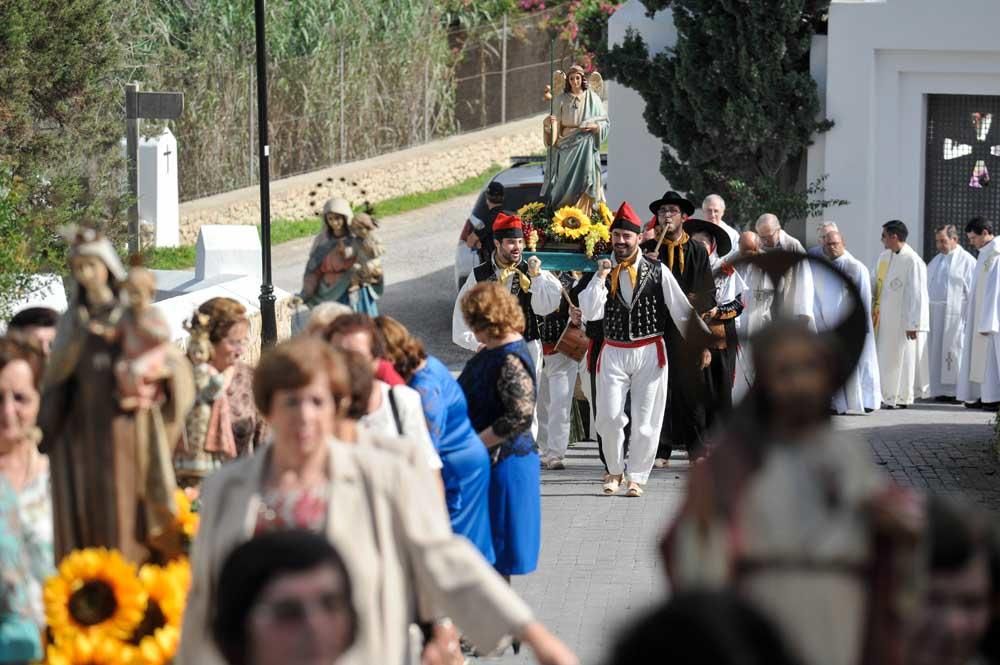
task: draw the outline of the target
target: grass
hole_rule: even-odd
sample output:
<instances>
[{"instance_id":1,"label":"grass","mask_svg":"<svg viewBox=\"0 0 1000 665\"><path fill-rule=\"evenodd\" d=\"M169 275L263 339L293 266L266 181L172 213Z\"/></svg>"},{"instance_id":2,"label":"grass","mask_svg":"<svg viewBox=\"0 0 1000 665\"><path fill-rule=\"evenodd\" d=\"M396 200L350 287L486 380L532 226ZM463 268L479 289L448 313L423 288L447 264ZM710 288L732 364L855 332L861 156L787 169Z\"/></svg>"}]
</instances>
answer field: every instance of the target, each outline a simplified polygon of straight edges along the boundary
<instances>
[{"instance_id":1,"label":"grass","mask_svg":"<svg viewBox=\"0 0 1000 665\"><path fill-rule=\"evenodd\" d=\"M374 204L374 214L376 218L383 218L408 212L457 197L478 192L498 173L505 167L493 163L486 171L445 188L395 197ZM196 260L196 249L193 244L174 248L154 248L145 253L145 262L148 268L166 270L182 270L194 267ZM272 246L316 234L319 229L319 220L314 217L294 220L277 219L272 222L271 233Z\"/></svg>"}]
</instances>

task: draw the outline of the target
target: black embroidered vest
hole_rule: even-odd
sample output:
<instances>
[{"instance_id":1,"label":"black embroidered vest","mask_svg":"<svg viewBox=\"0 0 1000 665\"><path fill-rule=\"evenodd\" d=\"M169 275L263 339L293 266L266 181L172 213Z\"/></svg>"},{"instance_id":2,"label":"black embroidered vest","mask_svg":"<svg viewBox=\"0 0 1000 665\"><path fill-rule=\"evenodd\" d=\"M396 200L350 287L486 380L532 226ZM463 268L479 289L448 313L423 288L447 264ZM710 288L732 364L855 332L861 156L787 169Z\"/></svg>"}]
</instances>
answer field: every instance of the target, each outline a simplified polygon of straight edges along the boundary
<instances>
[{"instance_id":1,"label":"black embroidered vest","mask_svg":"<svg viewBox=\"0 0 1000 665\"><path fill-rule=\"evenodd\" d=\"M605 282L609 292L605 309L603 325L605 339L620 342L632 342L662 336L667 328L670 317L663 296L661 281L662 264L644 259L638 267L637 282L631 304L625 303L620 287L612 299L610 292L611 288L610 275Z\"/></svg>"},{"instance_id":2,"label":"black embroidered vest","mask_svg":"<svg viewBox=\"0 0 1000 665\"><path fill-rule=\"evenodd\" d=\"M569 305L564 296L557 311L540 318L539 327L540 339L543 344L553 345L558 342L569 323ZM578 296L582 288L578 285L573 287L573 275L569 272L563 272L557 276L561 284L575 306L578 306Z\"/></svg>"},{"instance_id":3,"label":"black embroidered vest","mask_svg":"<svg viewBox=\"0 0 1000 665\"><path fill-rule=\"evenodd\" d=\"M540 335L539 326L542 317L534 314L531 305L531 294L521 290L519 279L515 276L511 283L511 292L518 300L525 318L525 328L523 336L526 341L533 341L539 339ZM497 274L491 258L491 260L483 263L476 267L473 272L476 282L497 281ZM518 267L521 272L528 276L528 269L527 262L522 260Z\"/></svg>"}]
</instances>

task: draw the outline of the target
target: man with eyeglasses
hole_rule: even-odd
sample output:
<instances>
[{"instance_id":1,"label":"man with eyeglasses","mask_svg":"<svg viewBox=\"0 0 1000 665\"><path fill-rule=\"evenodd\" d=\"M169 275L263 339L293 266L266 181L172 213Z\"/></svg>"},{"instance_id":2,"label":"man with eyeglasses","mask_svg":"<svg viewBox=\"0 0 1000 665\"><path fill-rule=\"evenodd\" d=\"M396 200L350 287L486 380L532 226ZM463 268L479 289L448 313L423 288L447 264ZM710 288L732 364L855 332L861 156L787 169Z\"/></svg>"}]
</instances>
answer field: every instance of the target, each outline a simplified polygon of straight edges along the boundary
<instances>
[{"instance_id":1,"label":"man with eyeglasses","mask_svg":"<svg viewBox=\"0 0 1000 665\"><path fill-rule=\"evenodd\" d=\"M683 225L695 211L695 204L673 191L669 191L648 205L655 218L647 226L642 247L648 257L658 259L670 271L698 314L704 314L716 306L714 282L708 252L701 243L692 242ZM665 337L668 361L674 369L668 377L669 389L668 404L655 463L658 469L668 465L673 448L685 448L692 460L697 457L702 447L707 421L706 407L699 398L702 387L694 384L689 378L702 375L696 366L682 372L682 363L696 363L701 359L686 353L681 332L671 323Z\"/></svg>"}]
</instances>

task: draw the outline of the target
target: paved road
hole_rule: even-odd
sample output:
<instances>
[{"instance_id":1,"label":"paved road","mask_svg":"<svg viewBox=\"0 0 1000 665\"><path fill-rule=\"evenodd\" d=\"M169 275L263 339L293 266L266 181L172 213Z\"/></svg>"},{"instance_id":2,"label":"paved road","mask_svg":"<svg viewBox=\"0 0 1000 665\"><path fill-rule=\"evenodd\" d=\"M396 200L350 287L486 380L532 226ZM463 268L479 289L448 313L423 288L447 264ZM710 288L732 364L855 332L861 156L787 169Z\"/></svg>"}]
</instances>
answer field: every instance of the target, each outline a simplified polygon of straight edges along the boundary
<instances>
[{"instance_id":1,"label":"paved road","mask_svg":"<svg viewBox=\"0 0 1000 665\"><path fill-rule=\"evenodd\" d=\"M514 581L514 586L537 612L538 616L577 651L585 665L603 662L620 626L667 592L655 545L682 498L688 471L686 460L674 459L669 469L654 471L643 499L608 498L600 495L600 467L595 444L585 441L570 449L567 470L542 474L543 539L539 571ZM884 411L868 416L835 417L835 426L854 437L855 445L869 445L877 462L900 483L944 493L961 493L994 512L1000 512L1000 477L990 449L992 416L951 405L927 403L906 410ZM450 319L455 292L451 268L457 233L473 201L471 195L384 221L382 237L386 245L387 288L382 310L398 318L424 339L430 351L458 370L468 355L450 344ZM274 254L276 284L288 290L298 290L309 239L279 246ZM534 662L526 652L481 662L508 664Z\"/></svg>"},{"instance_id":2,"label":"paved road","mask_svg":"<svg viewBox=\"0 0 1000 665\"><path fill-rule=\"evenodd\" d=\"M467 195L409 213L381 219L380 237L387 250L383 259L386 275L385 295L380 303L380 311L398 319L424 339L430 353L437 356L452 369L460 369L469 355L451 343L451 315L456 293L453 274L454 254L459 232L474 203L476 195ZM312 238L306 238L276 246L272 256L275 286L296 293L301 287L301 279Z\"/></svg>"}]
</instances>

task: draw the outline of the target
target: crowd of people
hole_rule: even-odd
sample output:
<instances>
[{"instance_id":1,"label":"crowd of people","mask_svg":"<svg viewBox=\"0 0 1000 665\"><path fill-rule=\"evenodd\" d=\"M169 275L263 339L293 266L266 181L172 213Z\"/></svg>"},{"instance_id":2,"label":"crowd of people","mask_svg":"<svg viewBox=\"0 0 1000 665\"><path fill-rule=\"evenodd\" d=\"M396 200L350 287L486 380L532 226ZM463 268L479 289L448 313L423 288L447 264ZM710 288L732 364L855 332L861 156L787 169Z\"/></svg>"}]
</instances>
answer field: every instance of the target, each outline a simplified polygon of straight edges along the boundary
<instances>
[{"instance_id":1,"label":"crowd of people","mask_svg":"<svg viewBox=\"0 0 1000 665\"><path fill-rule=\"evenodd\" d=\"M525 254L523 224L498 203L488 226L493 249L460 290L453 317L454 342L474 352L457 378L402 322L372 311L373 297L332 296L316 302L305 330L246 364L250 316L236 300L213 297L191 313L186 356L165 337L163 320L150 305L150 275L140 267L124 268L107 239L83 229L71 239L72 298L65 315L37 308L17 313L0 342L0 663L40 660L45 622L41 586L63 556L86 547L113 547L135 563L164 560L183 546L171 528L172 490L182 486L198 496L201 523L190 552L191 574L177 664L414 663L457 665L469 657L530 647L540 664L573 665L579 661L512 590L511 577L536 571L542 539L541 472L565 469L575 403L583 404L604 465L599 493L641 498L655 469L670 465L674 448L686 451L692 465L686 500L667 528L660 552L674 597L628 625L608 662L733 663L955 665L1000 661L1000 549L992 523L977 509L896 486L870 459L864 447L830 428L830 415L906 407L927 395L993 411L1000 400L1000 359L996 352L998 248L989 223L977 217L963 228L979 259L961 249L954 226L937 231L938 255L928 268L907 243L907 227L897 220L882 226L884 252L871 272L850 255L835 224L820 227L820 245L808 252L768 213L744 232L725 223L722 197L707 197L700 220L691 201L671 191L649 204L649 221L623 202L610 225L612 255L589 273L553 272ZM347 246L335 230L350 223L349 211L330 205L330 242L316 256ZM587 345L565 345L567 331L574 331ZM332 286L316 267L316 292Z\"/></svg>"}]
</instances>

